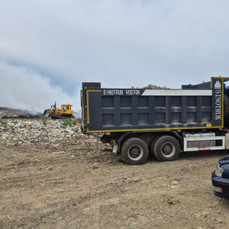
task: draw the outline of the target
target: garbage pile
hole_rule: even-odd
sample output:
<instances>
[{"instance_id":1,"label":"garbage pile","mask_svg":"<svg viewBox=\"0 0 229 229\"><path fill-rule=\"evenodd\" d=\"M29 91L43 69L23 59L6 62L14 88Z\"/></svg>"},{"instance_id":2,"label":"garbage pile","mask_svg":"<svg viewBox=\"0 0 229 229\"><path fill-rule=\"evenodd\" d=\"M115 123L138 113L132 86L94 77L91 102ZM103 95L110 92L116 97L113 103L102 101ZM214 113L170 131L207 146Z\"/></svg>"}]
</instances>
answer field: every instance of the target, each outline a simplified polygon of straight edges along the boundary
<instances>
[{"instance_id":1,"label":"garbage pile","mask_svg":"<svg viewBox=\"0 0 229 229\"><path fill-rule=\"evenodd\" d=\"M46 141L53 142L58 142L65 139L75 138L77 134L77 136L82 135L80 129L80 125L76 123L69 122L65 120L55 120L33 119L0 119L0 143L7 145L13 145L30 144L36 142Z\"/></svg>"},{"instance_id":2,"label":"garbage pile","mask_svg":"<svg viewBox=\"0 0 229 229\"><path fill-rule=\"evenodd\" d=\"M148 84L148 85L141 88L132 86L131 89L170 89L165 86L162 87L150 84Z\"/></svg>"}]
</instances>

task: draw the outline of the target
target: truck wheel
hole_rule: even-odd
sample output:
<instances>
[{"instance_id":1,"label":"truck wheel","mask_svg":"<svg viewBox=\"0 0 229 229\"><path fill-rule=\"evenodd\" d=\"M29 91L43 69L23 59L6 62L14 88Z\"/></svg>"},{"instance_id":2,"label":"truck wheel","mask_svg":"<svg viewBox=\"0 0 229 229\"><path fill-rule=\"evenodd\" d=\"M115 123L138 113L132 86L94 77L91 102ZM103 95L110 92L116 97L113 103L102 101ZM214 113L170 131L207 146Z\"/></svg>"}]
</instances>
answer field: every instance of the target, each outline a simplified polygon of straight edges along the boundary
<instances>
[{"instance_id":1,"label":"truck wheel","mask_svg":"<svg viewBox=\"0 0 229 229\"><path fill-rule=\"evenodd\" d=\"M170 161L174 160L178 158L180 154L180 145L177 139L171 136L161 136L155 141L153 149L154 153L156 157L159 161Z\"/></svg>"},{"instance_id":2,"label":"truck wheel","mask_svg":"<svg viewBox=\"0 0 229 229\"><path fill-rule=\"evenodd\" d=\"M157 140L159 137L157 137L153 139L150 143L149 150L150 150L150 154L155 158L158 160L159 160L156 155L154 151L154 145Z\"/></svg>"},{"instance_id":3,"label":"truck wheel","mask_svg":"<svg viewBox=\"0 0 229 229\"><path fill-rule=\"evenodd\" d=\"M121 153L122 159L126 164L133 165L145 164L148 158L148 153L149 153L147 145L142 139L136 138L130 138L123 144Z\"/></svg>"}]
</instances>

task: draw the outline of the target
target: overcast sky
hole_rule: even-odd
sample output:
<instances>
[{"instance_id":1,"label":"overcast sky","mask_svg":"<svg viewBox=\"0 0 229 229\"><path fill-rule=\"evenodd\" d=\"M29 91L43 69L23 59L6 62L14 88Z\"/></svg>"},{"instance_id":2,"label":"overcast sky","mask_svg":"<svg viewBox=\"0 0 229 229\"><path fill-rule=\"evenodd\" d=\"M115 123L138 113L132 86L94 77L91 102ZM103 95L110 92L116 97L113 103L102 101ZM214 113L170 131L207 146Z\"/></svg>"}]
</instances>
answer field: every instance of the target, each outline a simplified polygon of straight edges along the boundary
<instances>
[{"instance_id":1,"label":"overcast sky","mask_svg":"<svg viewBox=\"0 0 229 229\"><path fill-rule=\"evenodd\" d=\"M223 0L103 0L0 0L0 106L28 109L35 111L42 111L56 101L58 106L62 103L73 103L75 111L80 109L80 90L82 81L92 81L101 82L103 87L120 87L143 86L151 84L173 88L180 88L180 84L198 83L209 80L211 76L229 76L229 0Z\"/></svg>"}]
</instances>

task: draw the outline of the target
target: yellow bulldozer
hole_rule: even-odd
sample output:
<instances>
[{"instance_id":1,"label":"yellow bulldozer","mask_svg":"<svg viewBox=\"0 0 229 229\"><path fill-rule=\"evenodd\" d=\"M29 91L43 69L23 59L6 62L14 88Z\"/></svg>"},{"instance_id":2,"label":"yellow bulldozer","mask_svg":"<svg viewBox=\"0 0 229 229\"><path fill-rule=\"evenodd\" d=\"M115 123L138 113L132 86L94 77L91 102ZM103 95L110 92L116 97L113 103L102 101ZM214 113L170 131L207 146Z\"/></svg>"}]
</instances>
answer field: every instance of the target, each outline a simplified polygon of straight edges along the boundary
<instances>
[{"instance_id":1,"label":"yellow bulldozer","mask_svg":"<svg viewBox=\"0 0 229 229\"><path fill-rule=\"evenodd\" d=\"M72 106L74 105L67 104L63 104L62 103L61 108L56 108L56 101L54 105L52 105L50 109L46 109L43 114L44 117L50 117L54 119L67 118L68 118L75 117L73 116L74 112L72 109Z\"/></svg>"}]
</instances>

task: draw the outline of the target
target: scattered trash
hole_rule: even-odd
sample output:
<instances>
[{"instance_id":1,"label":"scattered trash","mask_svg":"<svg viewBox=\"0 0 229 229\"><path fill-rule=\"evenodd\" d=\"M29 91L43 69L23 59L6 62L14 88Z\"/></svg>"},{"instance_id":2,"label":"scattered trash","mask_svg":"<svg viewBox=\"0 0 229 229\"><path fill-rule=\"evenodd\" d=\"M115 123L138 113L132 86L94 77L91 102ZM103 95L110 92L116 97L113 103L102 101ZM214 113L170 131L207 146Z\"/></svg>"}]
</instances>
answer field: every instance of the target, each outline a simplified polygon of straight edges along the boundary
<instances>
[{"instance_id":1,"label":"scattered trash","mask_svg":"<svg viewBox=\"0 0 229 229\"><path fill-rule=\"evenodd\" d=\"M64 120L46 120L45 124L41 119L9 119L11 118L3 120L5 121L0 122L0 141L7 145L13 145L30 144L36 142L45 141L49 141L53 143L57 143L64 139L71 139L76 137L76 135L81 135L80 129L80 125L74 125L66 127L62 125Z\"/></svg>"},{"instance_id":2,"label":"scattered trash","mask_svg":"<svg viewBox=\"0 0 229 229\"><path fill-rule=\"evenodd\" d=\"M122 181L127 179L128 178L122 175L117 177L116 176L115 181Z\"/></svg>"},{"instance_id":3,"label":"scattered trash","mask_svg":"<svg viewBox=\"0 0 229 229\"><path fill-rule=\"evenodd\" d=\"M43 166L45 167L41 167L40 170L52 170L54 169L48 166Z\"/></svg>"},{"instance_id":4,"label":"scattered trash","mask_svg":"<svg viewBox=\"0 0 229 229\"><path fill-rule=\"evenodd\" d=\"M131 208L129 209L128 210L128 211L132 211L136 210Z\"/></svg>"}]
</instances>

